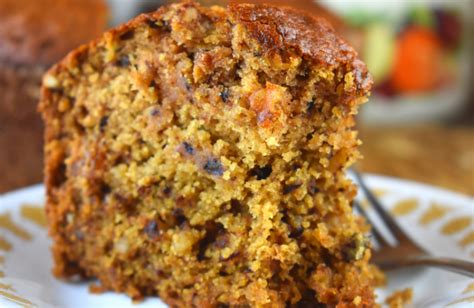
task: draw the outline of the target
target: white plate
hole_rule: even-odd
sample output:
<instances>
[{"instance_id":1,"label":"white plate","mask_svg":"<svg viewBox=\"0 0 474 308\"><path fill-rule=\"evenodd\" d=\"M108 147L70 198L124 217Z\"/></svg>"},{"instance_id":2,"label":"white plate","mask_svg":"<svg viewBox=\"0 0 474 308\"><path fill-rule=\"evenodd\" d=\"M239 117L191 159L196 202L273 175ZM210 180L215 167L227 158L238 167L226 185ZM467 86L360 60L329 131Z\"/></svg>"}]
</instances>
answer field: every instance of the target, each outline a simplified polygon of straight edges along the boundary
<instances>
[{"instance_id":1,"label":"white plate","mask_svg":"<svg viewBox=\"0 0 474 308\"><path fill-rule=\"evenodd\" d=\"M116 308L125 307L141 308L146 307L166 307L158 298L149 298L138 304L133 304L125 295L110 293L95 295L89 293L87 283L65 283L57 280L49 273L52 263L49 250L50 242L45 228L24 214L25 204L38 207L38 213L44 201L44 193L43 186L37 185L0 196L0 307L112 307ZM384 177L371 175L366 178L369 186L378 193L385 206L400 213L397 218L404 229L421 245L433 254L448 256L474 261L474 199L469 197L426 185ZM473 307L474 297L474 279L432 268L420 268L390 273L387 287L378 290L378 301L382 303L386 296L394 291L409 287L413 288L414 294L413 307ZM423 225L420 220L433 205L443 209L444 215ZM1 227L9 217L19 230Z\"/></svg>"}]
</instances>

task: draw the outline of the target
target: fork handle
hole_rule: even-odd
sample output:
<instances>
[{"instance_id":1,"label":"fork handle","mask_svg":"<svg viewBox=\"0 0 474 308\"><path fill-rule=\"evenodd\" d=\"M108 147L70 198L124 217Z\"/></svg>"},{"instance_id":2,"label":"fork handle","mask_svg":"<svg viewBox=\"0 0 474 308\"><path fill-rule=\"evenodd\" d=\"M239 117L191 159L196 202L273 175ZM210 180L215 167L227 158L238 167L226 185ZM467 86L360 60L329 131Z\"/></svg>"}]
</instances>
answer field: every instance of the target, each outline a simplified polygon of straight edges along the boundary
<instances>
[{"instance_id":1,"label":"fork handle","mask_svg":"<svg viewBox=\"0 0 474 308\"><path fill-rule=\"evenodd\" d=\"M431 256L427 255L422 256L402 258L385 261L378 264L381 268L386 270L400 268L400 267L423 266L430 266L444 269L453 272L464 275L474 279L474 262L473 262L451 258Z\"/></svg>"}]
</instances>

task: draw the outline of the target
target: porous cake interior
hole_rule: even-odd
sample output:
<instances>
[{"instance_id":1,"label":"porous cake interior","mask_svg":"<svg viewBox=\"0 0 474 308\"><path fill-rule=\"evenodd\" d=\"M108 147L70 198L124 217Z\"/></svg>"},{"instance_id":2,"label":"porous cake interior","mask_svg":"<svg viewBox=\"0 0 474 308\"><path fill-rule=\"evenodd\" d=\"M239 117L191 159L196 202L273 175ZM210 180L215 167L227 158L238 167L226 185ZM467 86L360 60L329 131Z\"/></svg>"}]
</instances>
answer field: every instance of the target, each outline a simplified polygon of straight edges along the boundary
<instances>
[{"instance_id":1,"label":"porous cake interior","mask_svg":"<svg viewBox=\"0 0 474 308\"><path fill-rule=\"evenodd\" d=\"M356 159L358 141L352 127L356 106L364 100L367 93L353 91L355 77L345 66L319 65L291 50L269 50L250 34L245 25L222 8L203 8L187 3L142 16L131 24L108 33L99 41L74 53L45 77L41 108L48 125L46 135L46 179L48 190L47 212L54 240L55 274L65 277L76 275L99 278L104 288L125 292L135 298L157 293L170 305L194 305L241 304L282 306L308 302L335 304L357 302L370 305L373 301L372 274L367 263L370 253L362 234L362 225L352 214L351 201L356 193L355 186L344 176L344 169Z\"/></svg>"}]
</instances>

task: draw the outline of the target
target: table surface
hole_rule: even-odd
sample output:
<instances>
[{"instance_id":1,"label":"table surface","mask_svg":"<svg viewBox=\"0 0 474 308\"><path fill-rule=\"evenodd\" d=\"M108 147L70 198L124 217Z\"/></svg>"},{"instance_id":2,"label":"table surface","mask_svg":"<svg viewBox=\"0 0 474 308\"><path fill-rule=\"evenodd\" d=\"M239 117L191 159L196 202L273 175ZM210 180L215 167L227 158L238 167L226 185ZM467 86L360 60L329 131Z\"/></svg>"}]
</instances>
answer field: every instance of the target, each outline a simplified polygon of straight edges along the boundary
<instances>
[{"instance_id":1,"label":"table surface","mask_svg":"<svg viewBox=\"0 0 474 308\"><path fill-rule=\"evenodd\" d=\"M474 127L445 127L436 125L428 126L388 127L360 127L360 137L363 143L360 149L364 157L357 165L361 171L403 178L438 186L451 190L474 196Z\"/></svg>"}]
</instances>

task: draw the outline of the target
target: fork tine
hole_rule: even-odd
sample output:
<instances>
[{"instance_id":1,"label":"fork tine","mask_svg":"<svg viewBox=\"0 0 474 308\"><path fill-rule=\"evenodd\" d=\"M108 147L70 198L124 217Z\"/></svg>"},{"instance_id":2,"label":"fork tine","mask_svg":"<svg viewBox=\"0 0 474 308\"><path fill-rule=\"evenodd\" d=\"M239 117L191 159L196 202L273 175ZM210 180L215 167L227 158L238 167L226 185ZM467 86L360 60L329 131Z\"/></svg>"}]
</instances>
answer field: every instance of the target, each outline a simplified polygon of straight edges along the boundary
<instances>
[{"instance_id":1,"label":"fork tine","mask_svg":"<svg viewBox=\"0 0 474 308\"><path fill-rule=\"evenodd\" d=\"M386 247L390 247L391 246L386 240L376 227L372 220L365 210L358 201L354 200L354 205L360 213L366 220L371 226L371 232L373 236L377 242L381 247L380 248Z\"/></svg>"},{"instance_id":2,"label":"fork tine","mask_svg":"<svg viewBox=\"0 0 474 308\"><path fill-rule=\"evenodd\" d=\"M398 225L389 213L385 209L374 195L367 186L359 172L353 168L352 170L354 173L357 181L360 187L361 187L369 202L374 208L387 227L398 241L403 241L407 240L410 242L412 242L405 233Z\"/></svg>"}]
</instances>

